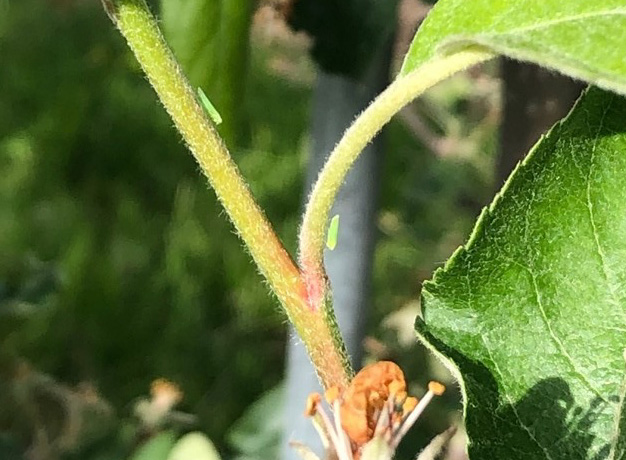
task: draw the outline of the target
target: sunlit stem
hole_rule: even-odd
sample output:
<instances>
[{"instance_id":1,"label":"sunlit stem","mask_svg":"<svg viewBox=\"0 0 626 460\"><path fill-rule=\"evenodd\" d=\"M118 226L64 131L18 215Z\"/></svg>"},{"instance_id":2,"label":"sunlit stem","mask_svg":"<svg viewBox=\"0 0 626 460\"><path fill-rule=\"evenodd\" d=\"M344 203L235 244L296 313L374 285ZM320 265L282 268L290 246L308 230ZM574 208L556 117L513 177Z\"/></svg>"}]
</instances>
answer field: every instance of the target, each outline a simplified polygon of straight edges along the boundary
<instances>
[{"instance_id":1,"label":"sunlit stem","mask_svg":"<svg viewBox=\"0 0 626 460\"><path fill-rule=\"evenodd\" d=\"M364 148L380 130L399 110L426 90L457 72L495 56L490 52L472 49L458 52L447 56L436 57L415 70L398 78L373 101L348 129L331 154L316 182L307 204L300 233L299 260L307 282L324 278L323 259L324 244L329 212L341 185L349 169Z\"/></svg>"},{"instance_id":2,"label":"sunlit stem","mask_svg":"<svg viewBox=\"0 0 626 460\"><path fill-rule=\"evenodd\" d=\"M160 99L210 183L260 270L269 283L306 346L321 381L327 387L335 385L342 388L346 385L350 372L339 335L328 312L312 308L308 284L304 282L299 270L276 235L272 227L255 201L223 142L162 36L155 20L143 0L103 0L106 11L124 36Z\"/></svg>"}]
</instances>

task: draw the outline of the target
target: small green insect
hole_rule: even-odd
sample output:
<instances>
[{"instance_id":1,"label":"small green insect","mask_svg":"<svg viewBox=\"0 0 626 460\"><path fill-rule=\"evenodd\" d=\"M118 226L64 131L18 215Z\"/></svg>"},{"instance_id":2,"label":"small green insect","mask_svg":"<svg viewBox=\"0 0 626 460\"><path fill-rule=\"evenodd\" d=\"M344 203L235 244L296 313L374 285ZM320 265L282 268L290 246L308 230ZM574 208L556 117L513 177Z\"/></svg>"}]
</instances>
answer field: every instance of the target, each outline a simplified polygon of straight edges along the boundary
<instances>
[{"instance_id":1,"label":"small green insect","mask_svg":"<svg viewBox=\"0 0 626 460\"><path fill-rule=\"evenodd\" d=\"M207 113L216 125L222 124L222 119L219 113L210 101L203 91L202 88L198 87L197 92L201 102Z\"/></svg>"},{"instance_id":2,"label":"small green insect","mask_svg":"<svg viewBox=\"0 0 626 460\"><path fill-rule=\"evenodd\" d=\"M339 215L336 215L331 219L328 231L326 245L329 250L334 250L337 244L338 239L339 221Z\"/></svg>"}]
</instances>

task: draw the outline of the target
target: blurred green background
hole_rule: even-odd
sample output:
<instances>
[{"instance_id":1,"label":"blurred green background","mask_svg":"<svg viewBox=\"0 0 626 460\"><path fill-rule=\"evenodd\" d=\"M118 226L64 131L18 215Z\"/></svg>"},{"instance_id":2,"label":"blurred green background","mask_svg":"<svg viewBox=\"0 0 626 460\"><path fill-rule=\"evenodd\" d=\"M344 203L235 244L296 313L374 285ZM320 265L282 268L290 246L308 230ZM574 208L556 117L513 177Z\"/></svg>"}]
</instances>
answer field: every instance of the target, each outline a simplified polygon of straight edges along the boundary
<instances>
[{"instance_id":1,"label":"blurred green background","mask_svg":"<svg viewBox=\"0 0 626 460\"><path fill-rule=\"evenodd\" d=\"M125 459L142 441L139 423L133 416L133 401L147 394L151 382L160 376L177 383L185 394L180 410L198 417L193 425L208 435L227 459L256 448L251 422L271 426L272 412L252 404L282 382L286 333L285 320L198 169L127 48L96 0L0 0L0 459ZM374 271L373 306L365 349L372 358L392 358L401 364L417 389L434 375L412 338L413 320L419 306L419 285L465 238L481 205L487 202L493 188L495 131L498 118L497 82L489 69L453 79L435 90L392 123L387 131ZM250 186L290 251L294 253L310 138L308 126L316 64L310 54L312 39L290 31L274 7L257 1L164 0L150 4L160 14L164 31L195 85L202 86L226 121L219 127ZM426 134L414 125L415 119L427 126Z\"/></svg>"}]
</instances>

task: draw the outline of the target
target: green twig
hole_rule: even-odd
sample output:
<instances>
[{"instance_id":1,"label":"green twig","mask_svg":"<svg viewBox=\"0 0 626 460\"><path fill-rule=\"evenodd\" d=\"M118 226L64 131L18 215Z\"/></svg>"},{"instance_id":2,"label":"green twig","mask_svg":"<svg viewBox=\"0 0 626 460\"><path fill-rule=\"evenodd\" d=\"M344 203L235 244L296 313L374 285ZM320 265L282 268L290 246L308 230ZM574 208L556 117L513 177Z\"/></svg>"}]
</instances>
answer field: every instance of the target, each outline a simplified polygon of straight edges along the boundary
<instances>
[{"instance_id":1,"label":"green twig","mask_svg":"<svg viewBox=\"0 0 626 460\"><path fill-rule=\"evenodd\" d=\"M323 253L329 212L341 185L348 171L362 150L389 120L403 107L433 85L466 68L494 57L492 53L480 50L466 50L447 56L435 58L408 74L397 78L389 87L382 92L348 129L331 154L316 182L307 204L299 237L300 247L299 262L308 286L322 284L325 277L323 262ZM318 297L323 298L325 294L321 293Z\"/></svg>"},{"instance_id":2,"label":"green twig","mask_svg":"<svg viewBox=\"0 0 626 460\"><path fill-rule=\"evenodd\" d=\"M102 0L105 9L125 38L162 102L215 191L260 270L285 309L306 347L322 382L326 387L336 385L342 387L346 385L351 372L332 312L329 317L329 309L313 309L306 284L303 280L299 271L255 201L215 128L164 40L155 20L143 0Z\"/></svg>"}]
</instances>

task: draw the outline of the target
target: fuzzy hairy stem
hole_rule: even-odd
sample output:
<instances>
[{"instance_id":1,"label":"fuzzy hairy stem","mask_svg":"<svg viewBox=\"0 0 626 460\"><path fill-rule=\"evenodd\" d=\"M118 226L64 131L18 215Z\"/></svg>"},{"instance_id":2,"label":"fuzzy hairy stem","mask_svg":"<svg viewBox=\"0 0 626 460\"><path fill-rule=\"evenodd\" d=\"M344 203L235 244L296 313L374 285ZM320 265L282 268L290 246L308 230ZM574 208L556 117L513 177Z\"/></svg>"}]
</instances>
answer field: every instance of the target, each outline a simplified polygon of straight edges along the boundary
<instances>
[{"instance_id":1,"label":"fuzzy hairy stem","mask_svg":"<svg viewBox=\"0 0 626 460\"><path fill-rule=\"evenodd\" d=\"M341 185L348 171L362 150L389 120L406 105L429 88L461 70L494 57L492 53L480 50L465 50L446 56L435 58L413 71L394 80L351 125L333 151L320 174L309 198L299 236L299 260L307 286L321 284L320 280L326 279L323 264L323 253L329 212Z\"/></svg>"},{"instance_id":2,"label":"fuzzy hairy stem","mask_svg":"<svg viewBox=\"0 0 626 460\"><path fill-rule=\"evenodd\" d=\"M303 341L324 386L345 386L351 373L342 342L330 308L313 309L307 286L299 271L251 194L214 125L204 110L165 41L144 0L103 0L104 7L128 43L160 99L216 193L257 265L281 303Z\"/></svg>"}]
</instances>

